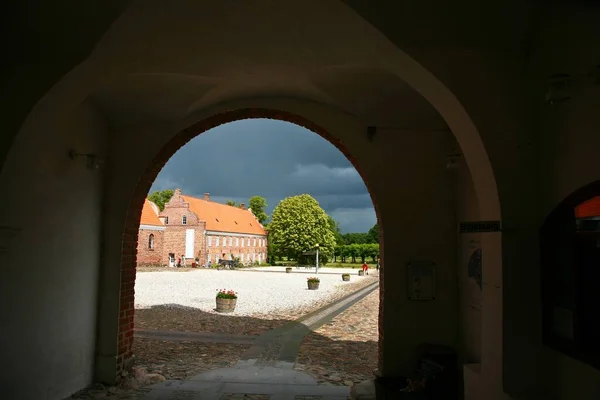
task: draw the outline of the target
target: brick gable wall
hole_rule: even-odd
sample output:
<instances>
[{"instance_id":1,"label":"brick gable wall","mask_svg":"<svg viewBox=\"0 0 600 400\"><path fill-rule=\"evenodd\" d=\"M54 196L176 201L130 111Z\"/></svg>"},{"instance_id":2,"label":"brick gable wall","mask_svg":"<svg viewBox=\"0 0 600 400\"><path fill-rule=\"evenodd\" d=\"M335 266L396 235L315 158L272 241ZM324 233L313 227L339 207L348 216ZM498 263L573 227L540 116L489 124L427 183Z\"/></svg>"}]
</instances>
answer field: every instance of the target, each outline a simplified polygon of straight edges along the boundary
<instances>
[{"instance_id":1,"label":"brick gable wall","mask_svg":"<svg viewBox=\"0 0 600 400\"><path fill-rule=\"evenodd\" d=\"M186 259L186 263L189 267L197 256L200 260L200 264L204 264L205 248L204 234L206 225L204 221L200 221L196 215L189 209L189 204L184 201L179 190L176 190L169 202L165 204L164 210L160 213L160 217L167 217L169 222L165 224L165 229L162 256L163 261L167 266L169 253L175 253L175 260L185 254L186 244L186 232L189 228L194 230L194 257ZM186 224L183 224L183 217L186 216Z\"/></svg>"}]
</instances>

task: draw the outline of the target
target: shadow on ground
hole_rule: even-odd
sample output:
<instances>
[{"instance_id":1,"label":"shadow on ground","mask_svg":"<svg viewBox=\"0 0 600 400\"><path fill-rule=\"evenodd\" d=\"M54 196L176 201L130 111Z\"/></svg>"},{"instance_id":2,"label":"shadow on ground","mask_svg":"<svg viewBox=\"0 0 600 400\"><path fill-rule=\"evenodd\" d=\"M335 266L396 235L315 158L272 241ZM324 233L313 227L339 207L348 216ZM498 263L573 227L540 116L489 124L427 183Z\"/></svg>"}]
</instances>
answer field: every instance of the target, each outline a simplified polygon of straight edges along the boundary
<instances>
[{"instance_id":1,"label":"shadow on ground","mask_svg":"<svg viewBox=\"0 0 600 400\"><path fill-rule=\"evenodd\" d=\"M235 365L242 355L251 346L228 343L214 343L149 339L135 337L133 347L136 367L145 368L148 372L162 375L167 379L186 379L206 371ZM295 367L310 374L319 382L327 382L337 385L343 385L372 378L374 370L377 366L377 342L352 340L351 330L341 338L333 339L314 332L307 331L300 348ZM295 325L291 319L275 319L271 320L230 314L216 314L189 307L170 304L135 310L135 329L150 330L245 335L257 336L282 327Z\"/></svg>"}]
</instances>

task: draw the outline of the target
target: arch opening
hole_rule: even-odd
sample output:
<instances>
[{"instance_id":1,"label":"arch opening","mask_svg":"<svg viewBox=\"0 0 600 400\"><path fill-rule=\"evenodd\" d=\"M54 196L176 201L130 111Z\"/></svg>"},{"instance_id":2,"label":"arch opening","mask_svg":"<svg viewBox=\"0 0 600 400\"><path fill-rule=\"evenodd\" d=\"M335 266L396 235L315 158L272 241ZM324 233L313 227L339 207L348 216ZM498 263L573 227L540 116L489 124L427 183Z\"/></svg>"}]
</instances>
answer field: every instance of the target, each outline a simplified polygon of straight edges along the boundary
<instances>
[{"instance_id":1,"label":"arch opening","mask_svg":"<svg viewBox=\"0 0 600 400\"><path fill-rule=\"evenodd\" d=\"M596 339L600 333L600 320L597 315L597 309L594 305L600 303L600 297L594 283L600 278L597 266L600 261L600 181L595 181L573 192L556 207L545 220L540 230L542 321L543 345L600 370L600 349Z\"/></svg>"},{"instance_id":2,"label":"arch opening","mask_svg":"<svg viewBox=\"0 0 600 400\"><path fill-rule=\"evenodd\" d=\"M367 187L368 195L375 210L375 225L372 230L378 230L380 240L382 228L378 212L366 179L357 167L356 161L351 158L349 151L323 128L298 115L278 110L263 108L246 108L214 115L203 120L181 131L157 154L139 181L129 208L124 236L121 272L122 279L127 279L126 287L135 287L137 294L149 292L146 283L134 281L140 272L166 271L163 266L185 268L180 271L187 271L189 267L201 269L193 272L204 273L215 272L211 267L222 266L216 270L227 269L228 264L220 261L234 261L248 268L255 264L273 263L271 258L275 258L275 264L282 266L272 268L281 269L289 262L305 263L316 256L312 253L301 260L281 254L267 254L267 236L261 236L260 232L242 232L241 226L246 222L239 220L222 232L213 226L226 223L227 216L222 214L210 216L216 224L209 225L200 215L208 204L222 208L234 208L237 214L249 213L247 198L257 193L248 193L244 198L225 202L225 198L215 199L214 193L199 188L194 192L174 187L172 197L155 213L157 222L164 231L154 239L159 243L163 243L162 251L163 255L157 267L147 269L141 266L139 244L137 245L137 258L132 256L132 247L129 243L137 239L138 244L144 234L144 216L149 202L147 198L161 170L192 140L202 140L202 135L218 127L245 121L275 120L295 125L314 133L335 147L358 173L358 179ZM171 308L167 310L155 308L156 315L152 315L154 306L143 309L137 309L138 320L133 324L133 311L129 322L120 328L119 337L132 338L119 343L119 349L127 349L123 358L130 359L135 355L134 344L136 340L131 332L136 329L149 329L150 319L159 320L176 319L188 312L183 308L175 310ZM365 362L366 368L371 370L377 367L373 360L377 360L378 353L376 342L354 343L355 348L361 348L363 352L374 345L371 363ZM358 261L368 261L371 267L371 277L379 275L377 267L379 258L375 254L365 253L373 259L367 260L359 254L355 255ZM331 347L332 339L316 333L313 339L330 348L333 356L338 356L337 344ZM121 301L128 310L136 310L137 300L133 301L128 292L121 292ZM225 321L228 317L219 317L213 313L197 310L190 313L195 315L195 319L208 318L220 318ZM242 314L240 322L247 325L257 322L255 316ZM171 244L177 229L185 229L186 237L180 236L178 245ZM206 172L221 168L223 164L207 161ZM307 271L306 267L300 266L293 269L292 274L301 274L304 280ZM204 232L200 237L188 240L187 233L193 230ZM375 304L379 307L379 292L372 284L377 280L369 282L371 289L375 289ZM350 271L342 270L356 276L362 264L358 263L350 267L357 269ZM226 162L228 153L225 149L220 148L216 151L224 156L222 161ZM327 271L325 276L320 268L321 276L327 277L326 284L331 285L329 274L333 271ZM326 252L327 257L346 256L335 252L330 254ZM259 322L259 324L276 327L277 323ZM336 258L334 262L336 268L344 267ZM352 364L362 357L355 357L346 361ZM215 289L211 286L205 288L212 296ZM249 250L258 248L263 249L262 253L254 253ZM145 344L135 348L148 350L149 346ZM244 355L232 350L232 357ZM321 252L318 260L322 260L324 250L321 245ZM374 318L378 318L379 312L374 308ZM191 329L184 321L183 325L186 331ZM355 259L354 255L348 254L348 260ZM237 288L227 285L226 289L237 290ZM200 281L198 286L202 287L207 283ZM229 323L232 330L237 323ZM338 371L334 378L344 371ZM276 276L265 272L266 276ZM162 328L170 328L168 323ZM303 355L305 360L311 355ZM151 276L144 273L143 278ZM368 378L369 371L363 379ZM241 232L231 232L237 229ZM277 304L277 298L272 301ZM143 362L151 361L146 358ZM336 273L336 280L340 280ZM215 136L220 134L214 131Z\"/></svg>"}]
</instances>

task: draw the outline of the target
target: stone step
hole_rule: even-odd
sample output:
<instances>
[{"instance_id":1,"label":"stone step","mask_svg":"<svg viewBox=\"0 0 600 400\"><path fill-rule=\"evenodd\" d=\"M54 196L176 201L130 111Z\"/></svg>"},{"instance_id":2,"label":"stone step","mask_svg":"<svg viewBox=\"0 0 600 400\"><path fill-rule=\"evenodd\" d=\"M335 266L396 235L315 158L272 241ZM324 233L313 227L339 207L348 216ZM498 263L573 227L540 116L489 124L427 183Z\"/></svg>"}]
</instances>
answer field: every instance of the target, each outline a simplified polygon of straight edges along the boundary
<instances>
[{"instance_id":1,"label":"stone step","mask_svg":"<svg viewBox=\"0 0 600 400\"><path fill-rule=\"evenodd\" d=\"M310 396L320 400L318 396L324 399L347 399L350 395L350 388L346 386L317 385L284 384L237 382L181 381L167 381L153 387L150 392L142 400L209 399L227 398L228 394L232 395L236 394L243 398L241 395L264 395L271 400L281 400L288 399L293 400L300 396Z\"/></svg>"}]
</instances>

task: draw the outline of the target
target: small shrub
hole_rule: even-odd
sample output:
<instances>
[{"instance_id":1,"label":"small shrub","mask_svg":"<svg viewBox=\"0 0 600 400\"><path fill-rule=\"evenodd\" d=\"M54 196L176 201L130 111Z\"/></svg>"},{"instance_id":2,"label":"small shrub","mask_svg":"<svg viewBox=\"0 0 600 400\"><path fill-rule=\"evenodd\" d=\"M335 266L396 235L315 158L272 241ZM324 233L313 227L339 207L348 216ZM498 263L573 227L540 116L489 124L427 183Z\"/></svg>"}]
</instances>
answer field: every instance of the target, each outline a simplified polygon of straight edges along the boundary
<instances>
[{"instance_id":1,"label":"small shrub","mask_svg":"<svg viewBox=\"0 0 600 400\"><path fill-rule=\"evenodd\" d=\"M216 298L227 299L237 299L237 292L233 291L234 290L218 289L217 292Z\"/></svg>"},{"instance_id":2,"label":"small shrub","mask_svg":"<svg viewBox=\"0 0 600 400\"><path fill-rule=\"evenodd\" d=\"M313 282L316 283L320 282L320 279L316 277L310 277L306 279L308 280L306 281L313 283Z\"/></svg>"}]
</instances>

